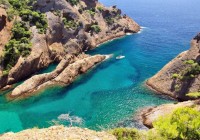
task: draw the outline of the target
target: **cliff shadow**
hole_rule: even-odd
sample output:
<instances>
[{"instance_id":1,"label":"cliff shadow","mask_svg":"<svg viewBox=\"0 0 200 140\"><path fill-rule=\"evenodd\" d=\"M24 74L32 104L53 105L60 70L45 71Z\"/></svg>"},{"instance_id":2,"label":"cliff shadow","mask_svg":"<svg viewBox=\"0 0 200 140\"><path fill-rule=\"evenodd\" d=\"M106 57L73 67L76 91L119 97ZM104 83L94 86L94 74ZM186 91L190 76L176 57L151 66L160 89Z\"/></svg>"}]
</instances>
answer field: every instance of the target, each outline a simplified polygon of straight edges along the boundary
<instances>
[{"instance_id":1,"label":"cliff shadow","mask_svg":"<svg viewBox=\"0 0 200 140\"><path fill-rule=\"evenodd\" d=\"M6 25L6 16L4 15L3 14L0 18L0 31L2 31Z\"/></svg>"}]
</instances>

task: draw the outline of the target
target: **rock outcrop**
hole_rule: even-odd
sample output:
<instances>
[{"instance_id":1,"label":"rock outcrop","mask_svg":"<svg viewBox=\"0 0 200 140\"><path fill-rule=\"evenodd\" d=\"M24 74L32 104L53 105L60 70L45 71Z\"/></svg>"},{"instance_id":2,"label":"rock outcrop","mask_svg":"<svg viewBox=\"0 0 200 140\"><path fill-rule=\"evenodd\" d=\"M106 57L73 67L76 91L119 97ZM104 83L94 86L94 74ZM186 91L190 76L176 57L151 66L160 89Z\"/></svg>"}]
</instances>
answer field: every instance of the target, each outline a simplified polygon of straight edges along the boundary
<instances>
[{"instance_id":1,"label":"rock outcrop","mask_svg":"<svg viewBox=\"0 0 200 140\"><path fill-rule=\"evenodd\" d=\"M0 135L0 140L116 140L115 136L105 132L97 132L92 130L79 128L75 127L70 127L58 126L54 126L52 127L43 129L39 129L35 128L22 131L23 132L13 133L6 133L1 136Z\"/></svg>"},{"instance_id":2,"label":"rock outcrop","mask_svg":"<svg viewBox=\"0 0 200 140\"><path fill-rule=\"evenodd\" d=\"M186 100L191 99L185 95L189 93L199 92L200 90L200 78L199 71L197 67L199 65L200 61L200 44L199 39L200 41L200 35L198 34L191 42L191 48L187 51L183 52L170 62L154 76L148 80L147 81L146 83L149 87L158 92L172 97L181 100ZM196 62L193 64L191 63Z\"/></svg>"},{"instance_id":3,"label":"rock outcrop","mask_svg":"<svg viewBox=\"0 0 200 140\"><path fill-rule=\"evenodd\" d=\"M38 75L36 75L25 81L25 82L14 89L11 94L10 97L15 98L23 95L26 96L27 96L39 90L48 86L57 85L64 85L64 86L68 85L73 82L74 79L80 74L84 73L92 67L98 63L99 63L105 59L107 57L103 55L87 56L89 55L82 55L78 57L80 58L74 58L71 56L69 56L63 59L54 71L50 73Z\"/></svg>"},{"instance_id":4,"label":"rock outcrop","mask_svg":"<svg viewBox=\"0 0 200 140\"><path fill-rule=\"evenodd\" d=\"M115 7L106 7L101 4L96 0L91 1L89 0L81 0L75 5L65 0L37 0L33 7L35 11L39 11L45 14L47 18L48 27L46 33L47 34L39 34L35 26L31 27L32 36L31 39L32 47L31 54L27 57L20 57L18 61L14 67L5 75L1 72L0 75L0 89L13 84L19 81L24 79L29 78L38 71L43 68L48 67L50 63L57 62L61 62L67 55L71 55L75 57L80 54L90 49L94 48L98 45L108 40L123 36L127 33L135 33L140 30L140 26L126 15L122 16L121 14L121 10ZM5 46L6 42L0 46ZM0 33L0 38L2 33L3 29ZM1 66L1 71L4 70ZM19 20L21 19L17 18Z\"/></svg>"},{"instance_id":5,"label":"rock outcrop","mask_svg":"<svg viewBox=\"0 0 200 140\"><path fill-rule=\"evenodd\" d=\"M12 25L13 23L8 21L7 16L6 10L4 9L0 6L0 75L2 75L2 70L1 61L3 54L3 50L6 44L7 44L11 37L11 33Z\"/></svg>"},{"instance_id":6,"label":"rock outcrop","mask_svg":"<svg viewBox=\"0 0 200 140\"><path fill-rule=\"evenodd\" d=\"M194 101L188 101L182 102L175 104L165 104L160 106L147 108L148 109L143 109L140 114L141 116L141 117L143 124L150 128L153 128L152 123L160 117L164 117L170 114L175 110L182 107L194 107L198 110L200 111L200 100L196 100Z\"/></svg>"}]
</instances>

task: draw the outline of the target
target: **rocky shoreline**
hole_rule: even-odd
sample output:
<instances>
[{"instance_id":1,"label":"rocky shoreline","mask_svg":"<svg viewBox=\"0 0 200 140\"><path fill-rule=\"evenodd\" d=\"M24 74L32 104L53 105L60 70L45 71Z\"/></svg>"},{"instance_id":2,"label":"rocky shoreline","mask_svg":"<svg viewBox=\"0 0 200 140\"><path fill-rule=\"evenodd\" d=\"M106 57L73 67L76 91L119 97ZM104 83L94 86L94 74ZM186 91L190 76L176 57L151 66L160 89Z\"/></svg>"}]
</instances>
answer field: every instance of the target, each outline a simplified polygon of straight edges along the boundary
<instances>
[{"instance_id":1,"label":"rocky shoreline","mask_svg":"<svg viewBox=\"0 0 200 140\"><path fill-rule=\"evenodd\" d=\"M5 90L11 88L13 84L26 79L25 82L15 88L8 96L11 99L16 99L26 97L33 95L41 90L54 85L68 86L70 84L81 74L85 73L89 70L109 57L108 55L97 55L91 56L84 53L89 50L93 49L106 42L124 36L128 33L136 33L140 31L140 26L128 16L122 14L121 10L115 6L111 7L106 7L104 6L96 0L81 0L79 4L73 5L68 1L64 0L37 0L36 4L33 7L35 11L39 11L45 15L47 19L48 27L46 32L41 34L38 30L36 26L30 26L31 37L30 41L32 45L30 54L26 57L20 56L15 65L11 68L7 74L4 74L4 66L0 64L0 89ZM187 97L187 93L200 92L200 78L199 74L195 75L190 73L188 81L187 70L191 68L191 60L199 64L200 60L200 33L191 42L191 48L187 51L183 52L170 62L154 76L145 82L147 87L159 94L168 96L183 102L171 104L167 104L155 107L151 107L140 110L139 116L143 124L149 128L153 127L152 123L160 117L170 114L176 109L182 107L193 107L200 111L200 100L198 99L190 101L186 101L194 98ZM54 126L46 129L32 129L23 131L16 134L12 133L7 133L0 136L0 139L42 139L46 138L53 139L90 139L115 140L116 138L109 134L102 132L96 132L91 130L78 128L69 128L61 126ZM12 21L8 21L8 17L5 7L0 6L0 40L3 40L0 45L0 55L2 55L6 44L8 43L11 37ZM55 70L49 73L35 75L36 72L55 62L59 63ZM17 17L14 19L21 21L22 17ZM72 26L77 23L76 27Z\"/></svg>"},{"instance_id":2,"label":"rocky shoreline","mask_svg":"<svg viewBox=\"0 0 200 140\"><path fill-rule=\"evenodd\" d=\"M27 80L22 84L17 87L11 92L10 96L11 98L15 98L26 94L27 95L32 94L35 92L36 92L41 89L49 86L58 85L66 86L73 82L74 80L79 74L84 73L85 73L94 66L99 63L105 60L107 56L101 55L90 56L83 54L85 55L80 55L79 58L72 58L71 56L62 60L55 70L53 72L45 74L36 75Z\"/></svg>"},{"instance_id":3,"label":"rocky shoreline","mask_svg":"<svg viewBox=\"0 0 200 140\"><path fill-rule=\"evenodd\" d=\"M199 92L200 82L200 75L198 74L191 77L186 76L190 72L195 70L196 69L193 70L193 64L194 66L198 65L200 58L199 52L200 48L200 41L199 43L200 34L197 34L191 42L191 48L187 51L181 53L175 58L166 65L155 75L153 77L149 79L145 82L145 86L149 88L151 90L159 94L167 96L179 101L184 101L174 104L169 104L153 107L146 108L141 110L139 114L140 118L140 121L146 126L150 128L153 128L152 123L157 119L162 116L164 116L172 113L175 109L183 107L194 107L198 110L200 111L200 101L198 97L196 98L187 96L188 93L195 93Z\"/></svg>"},{"instance_id":4,"label":"rocky shoreline","mask_svg":"<svg viewBox=\"0 0 200 140\"><path fill-rule=\"evenodd\" d=\"M47 83L48 79L42 78L42 77L49 76L51 80L56 78L55 74L56 72L47 75L33 76L38 71L49 66L51 63L56 62L60 63L61 66L64 60L65 62L65 58L69 56L74 58L73 62L75 66L78 62L75 61L81 61L78 59L86 51L94 48L101 44L113 39L115 39L126 35L126 33L136 33L140 30L140 26L134 21L126 15L122 15L122 11L115 6L111 7L106 7L100 3L96 0L89 2L86 0L81 0L77 5L73 5L65 0L57 0L59 1L51 0L38 0L36 4L33 7L35 10L40 11L46 15L47 19L48 26L46 34L40 34L35 26L31 26L30 30L32 34L31 39L32 46L31 50L31 54L27 57L20 57L17 62L15 66L11 69L7 75L3 75L3 70L1 66L0 71L0 89L8 89L14 84L22 80L27 79L28 82L35 83L31 85L37 89L34 89L27 84L23 84L13 90L9 97L16 98L23 93L29 93L34 92L43 87L45 87L43 81L42 84L44 86L38 86L42 83L35 84L37 83L32 81L35 80L41 82L37 79L43 79ZM97 63L100 63L104 59L95 60L100 57L98 56L91 56L89 61L94 62L93 64L88 63L87 61L82 63L81 65L86 65L85 68L81 67L83 70L76 70L75 75L73 73L69 81L64 83L64 85L67 85L73 81L77 75L85 72ZM70 22L77 22L81 23L81 27L77 25L77 29L72 28L68 27ZM55 84L60 82L49 82L45 86ZM4 11L4 16L8 17L4 8L0 9ZM62 22L66 19L70 19L69 23ZM66 70L63 76L67 76L68 70L70 69ZM61 79L60 83L64 82ZM8 19L5 21L8 23ZM5 46L1 46L2 49ZM102 58L105 59L103 55ZM34 77L39 77L41 78L36 78ZM54 75L54 78L51 76Z\"/></svg>"},{"instance_id":5,"label":"rocky shoreline","mask_svg":"<svg viewBox=\"0 0 200 140\"><path fill-rule=\"evenodd\" d=\"M198 74L196 75L189 74L190 71L192 71L192 67L189 63L190 61L199 62L199 57L200 43L195 37L191 42L191 48L187 51L180 53L176 58L171 61L166 65L155 75L146 81L146 85L152 89L157 92L171 97L181 101L186 101L194 98L189 98L186 94L190 93L197 92L199 91L200 83L199 78L200 80L200 76ZM188 76L192 75L192 77Z\"/></svg>"},{"instance_id":6,"label":"rocky shoreline","mask_svg":"<svg viewBox=\"0 0 200 140\"><path fill-rule=\"evenodd\" d=\"M170 114L175 110L182 107L189 107L196 108L199 112L200 110L200 100L195 100L193 101L188 101L176 103L166 104L154 107L150 107L142 109L140 111L138 114L140 120L143 124L149 128L152 128L153 127L152 123L160 117L164 117Z\"/></svg>"}]
</instances>

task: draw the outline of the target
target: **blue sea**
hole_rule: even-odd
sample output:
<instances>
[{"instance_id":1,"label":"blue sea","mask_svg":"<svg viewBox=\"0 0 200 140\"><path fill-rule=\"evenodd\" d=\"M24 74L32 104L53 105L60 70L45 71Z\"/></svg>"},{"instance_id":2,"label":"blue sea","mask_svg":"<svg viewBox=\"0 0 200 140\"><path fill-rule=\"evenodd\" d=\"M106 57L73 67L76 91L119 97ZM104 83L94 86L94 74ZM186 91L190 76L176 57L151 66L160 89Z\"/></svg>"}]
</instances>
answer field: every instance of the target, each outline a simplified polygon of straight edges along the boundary
<instances>
[{"instance_id":1,"label":"blue sea","mask_svg":"<svg viewBox=\"0 0 200 140\"><path fill-rule=\"evenodd\" d=\"M46 89L42 93L25 100L11 101L6 99L8 92L3 92L0 97L0 133L12 131L17 132L29 128L37 127L42 128L57 124L63 124L67 126L71 123L76 126L85 127L96 130L102 130L120 126L143 128L134 118L137 111L144 107L153 106L172 102L176 102L155 94L144 86L144 82L153 75L178 54L183 51L189 49L191 40L200 30L200 22L199 9L200 1L198 0L111 0L100 0L104 5L108 6L115 5L142 26L141 32L108 42L100 46L94 50L87 52L90 54L113 54L113 58L109 59L78 78L74 83L67 87L54 87ZM52 71L57 65L53 64L49 68L39 72L44 73ZM117 60L114 58L119 55L124 55L125 59Z\"/></svg>"}]
</instances>

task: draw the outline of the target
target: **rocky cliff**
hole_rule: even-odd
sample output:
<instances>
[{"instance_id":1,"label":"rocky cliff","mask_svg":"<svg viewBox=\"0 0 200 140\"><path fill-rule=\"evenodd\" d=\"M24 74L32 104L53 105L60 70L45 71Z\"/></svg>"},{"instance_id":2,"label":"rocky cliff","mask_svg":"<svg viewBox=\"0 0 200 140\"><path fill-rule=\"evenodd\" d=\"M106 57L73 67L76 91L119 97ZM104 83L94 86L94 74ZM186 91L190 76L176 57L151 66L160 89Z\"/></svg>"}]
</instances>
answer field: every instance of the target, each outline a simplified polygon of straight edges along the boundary
<instances>
[{"instance_id":1,"label":"rocky cliff","mask_svg":"<svg viewBox=\"0 0 200 140\"><path fill-rule=\"evenodd\" d=\"M171 61L162 69L155 75L146 82L147 85L154 90L158 92L172 97L181 100L187 100L192 98L186 95L189 94L193 94L197 99L199 94L200 88L200 41L199 43L200 38L200 34L198 34L191 42L191 48L187 51L183 52L176 57L176 58Z\"/></svg>"},{"instance_id":2,"label":"rocky cliff","mask_svg":"<svg viewBox=\"0 0 200 140\"><path fill-rule=\"evenodd\" d=\"M116 140L116 138L112 135L105 132L97 132L87 129L83 129L74 127L70 127L58 126L54 126L49 128L43 129L35 129L37 128L21 131L23 132L15 133L6 133L1 136L0 135L0 140Z\"/></svg>"},{"instance_id":3,"label":"rocky cliff","mask_svg":"<svg viewBox=\"0 0 200 140\"><path fill-rule=\"evenodd\" d=\"M15 88L10 95L11 98L13 98L21 96L21 95L26 96L35 92L39 90L48 86L58 85L62 85L66 86L73 82L73 81L79 74L84 73L91 68L96 64L103 61L106 57L107 56L101 55L90 56L86 55L79 55L78 57L74 58L71 56L68 57L63 59L54 71L50 73L42 74L33 76L22 84Z\"/></svg>"},{"instance_id":4,"label":"rocky cliff","mask_svg":"<svg viewBox=\"0 0 200 140\"><path fill-rule=\"evenodd\" d=\"M6 45L11 37L11 32L10 34L12 26L12 22L8 22L10 21L6 20L6 17L7 13L6 15L6 10L0 7L0 56L2 56L4 46Z\"/></svg>"},{"instance_id":5,"label":"rocky cliff","mask_svg":"<svg viewBox=\"0 0 200 140\"><path fill-rule=\"evenodd\" d=\"M170 114L174 111L179 108L185 107L189 107L197 109L199 112L200 110L200 100L196 100L192 101L188 101L182 102L175 104L166 104L155 107L145 108L147 109L142 109L138 115L142 117L140 118L144 125L145 125L150 128L154 127L153 126L152 123L158 119L160 118L158 117L164 117Z\"/></svg>"},{"instance_id":6,"label":"rocky cliff","mask_svg":"<svg viewBox=\"0 0 200 140\"><path fill-rule=\"evenodd\" d=\"M66 58L66 56L71 56L74 58L78 58L79 55L90 49L94 48L98 45L108 40L123 36L127 33L135 33L140 30L140 26L134 21L127 16L122 14L121 10L115 6L111 7L106 7L104 6L96 0L91 1L89 0L77 0L73 1L69 0L36 0L35 2L23 3L17 4L13 2L9 3L8 0L1 5L1 10L5 11L0 16L0 25L2 29L0 31L0 37L2 38L1 34L9 34L5 41L5 42L1 40L0 50L5 50L5 45L11 37L15 42L17 40L11 23L14 22L22 22L20 26L26 26L24 30L28 28L31 33L30 38L31 50L29 54L25 50L26 55L20 55L20 49L18 45L12 48L17 56L16 62L12 62L12 65L4 63L8 63L4 57L6 53L12 60L12 54L10 55L11 50L10 50L2 51L0 73L0 88L6 88L19 81L27 78L31 78L31 75L54 62L62 63L62 60ZM82 65L87 65L84 69L88 69L95 64L102 61L104 59L98 59L99 61L94 60L94 63L88 65L88 61L81 62ZM11 21L9 20L11 15L15 13L17 13ZM95 59L100 56L87 58L93 63L92 59ZM75 62L77 59L74 59L74 65L80 64L80 62ZM24 46L23 37L22 40L20 46ZM79 74L86 71L86 70L81 71L77 70ZM11 9L16 12L10 13ZM11 47L12 43L10 40L9 44ZM64 70L67 74L68 70ZM19 87L14 91L18 91ZM83 67L78 66L77 67L83 68ZM36 21L40 20L40 22Z\"/></svg>"}]
</instances>

